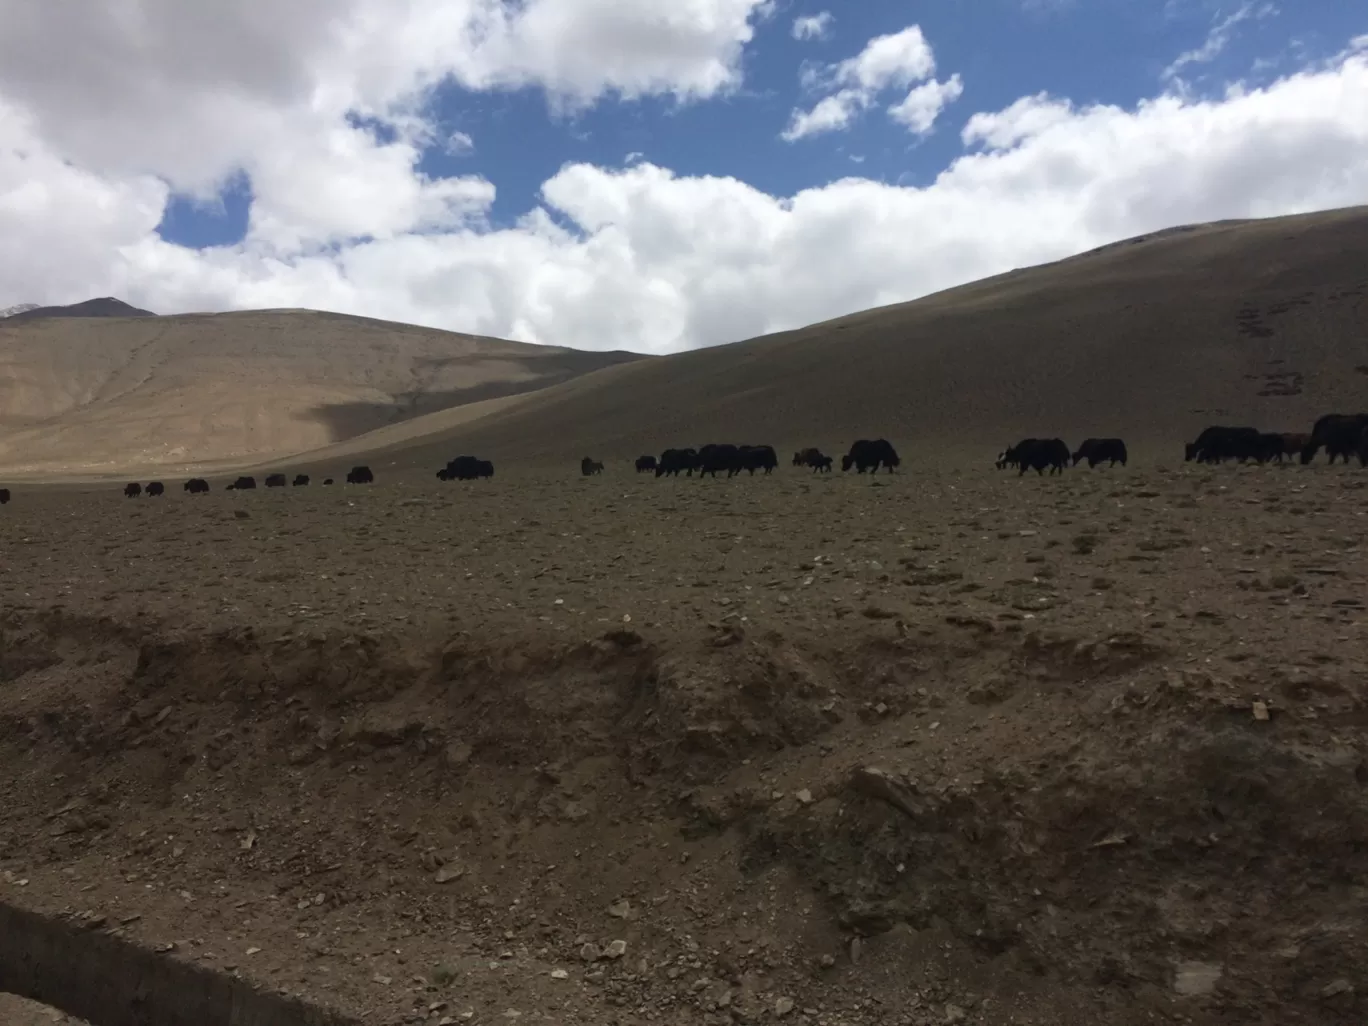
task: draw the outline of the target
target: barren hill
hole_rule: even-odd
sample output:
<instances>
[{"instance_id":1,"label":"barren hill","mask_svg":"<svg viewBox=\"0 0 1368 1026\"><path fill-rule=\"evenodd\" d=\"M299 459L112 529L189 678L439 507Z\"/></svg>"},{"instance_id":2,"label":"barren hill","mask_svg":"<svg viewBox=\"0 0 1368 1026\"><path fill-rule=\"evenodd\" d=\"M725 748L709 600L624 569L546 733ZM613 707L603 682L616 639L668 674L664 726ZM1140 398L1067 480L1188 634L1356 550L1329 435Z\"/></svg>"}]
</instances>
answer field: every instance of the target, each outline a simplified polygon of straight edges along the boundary
<instances>
[{"instance_id":1,"label":"barren hill","mask_svg":"<svg viewBox=\"0 0 1368 1026\"><path fill-rule=\"evenodd\" d=\"M555 384L601 367L639 358L629 353L586 353L305 310L167 316L13 318L0 324L0 467L9 475L86 476L158 465L171 472L191 466L260 461L333 443L421 414Z\"/></svg>"},{"instance_id":2,"label":"barren hill","mask_svg":"<svg viewBox=\"0 0 1368 1026\"><path fill-rule=\"evenodd\" d=\"M908 448L982 451L1024 435L1057 434L1071 442L1089 434L1121 434L1152 451L1215 420L1293 430L1332 408L1368 408L1368 207L1308 215L1184 227L1126 241L1054 263L1015 271L920 299L745 342L602 371L509 404L414 443L424 423L406 424L407 438L356 439L354 451L379 441L398 464L438 465L456 450L535 462L560 462L587 453L618 460L671 445L727 440L771 444L787 449L815 443L832 451L860 436L885 436Z\"/></svg>"},{"instance_id":3,"label":"barren hill","mask_svg":"<svg viewBox=\"0 0 1368 1026\"><path fill-rule=\"evenodd\" d=\"M153 312L139 308L113 297L102 297L74 304L62 306L36 306L25 304L14 310L7 318L11 324L46 318L66 318L75 317L96 318L119 317L149 317L156 316Z\"/></svg>"}]
</instances>

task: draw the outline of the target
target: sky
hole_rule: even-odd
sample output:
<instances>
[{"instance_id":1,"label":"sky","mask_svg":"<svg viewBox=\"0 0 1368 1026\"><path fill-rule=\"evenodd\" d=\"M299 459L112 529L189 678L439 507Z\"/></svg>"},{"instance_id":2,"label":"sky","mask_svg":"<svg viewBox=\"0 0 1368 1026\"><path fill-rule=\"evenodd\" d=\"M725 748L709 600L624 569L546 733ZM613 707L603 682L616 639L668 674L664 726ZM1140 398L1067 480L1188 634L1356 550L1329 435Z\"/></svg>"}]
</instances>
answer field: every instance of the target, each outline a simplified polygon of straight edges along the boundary
<instances>
[{"instance_id":1,"label":"sky","mask_svg":"<svg viewBox=\"0 0 1368 1026\"><path fill-rule=\"evenodd\" d=\"M1332 0L584 0L71 0L0 0L0 303L70 303L109 294L160 313L304 306L580 349L666 353L726 343L899 301L1177 224L1302 212L1368 202L1368 4Z\"/></svg>"}]
</instances>

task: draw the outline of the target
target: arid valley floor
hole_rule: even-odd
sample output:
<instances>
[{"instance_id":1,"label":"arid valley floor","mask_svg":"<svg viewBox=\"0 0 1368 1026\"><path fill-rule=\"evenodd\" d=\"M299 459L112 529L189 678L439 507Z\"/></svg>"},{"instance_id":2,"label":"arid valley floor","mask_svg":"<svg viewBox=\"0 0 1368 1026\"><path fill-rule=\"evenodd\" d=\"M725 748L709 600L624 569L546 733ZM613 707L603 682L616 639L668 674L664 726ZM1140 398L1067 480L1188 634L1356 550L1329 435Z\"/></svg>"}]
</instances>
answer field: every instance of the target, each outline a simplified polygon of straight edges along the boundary
<instances>
[{"instance_id":1,"label":"arid valley floor","mask_svg":"<svg viewBox=\"0 0 1368 1026\"><path fill-rule=\"evenodd\" d=\"M0 515L0 896L338 1009L368 1023L707 1023L900 1024L1361 1023L1368 989L1368 769L1361 735L1368 674L1368 471L1346 466L1194 467L1175 457L1045 479L992 470L990 453L940 467L907 453L897 475L814 475L794 468L730 481L658 480L613 462L601 477L512 469L489 482L444 485L417 471L375 485L123 500L116 488L28 490Z\"/></svg>"}]
</instances>

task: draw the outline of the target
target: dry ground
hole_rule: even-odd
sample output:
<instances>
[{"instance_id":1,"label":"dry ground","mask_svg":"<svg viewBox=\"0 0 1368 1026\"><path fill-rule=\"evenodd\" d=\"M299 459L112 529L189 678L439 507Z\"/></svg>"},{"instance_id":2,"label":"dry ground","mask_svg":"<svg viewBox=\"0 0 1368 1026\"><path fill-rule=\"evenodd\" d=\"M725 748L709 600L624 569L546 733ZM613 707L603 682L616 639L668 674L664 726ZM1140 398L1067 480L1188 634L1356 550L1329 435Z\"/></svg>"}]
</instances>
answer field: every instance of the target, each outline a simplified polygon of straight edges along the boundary
<instances>
[{"instance_id":1,"label":"dry ground","mask_svg":"<svg viewBox=\"0 0 1368 1026\"><path fill-rule=\"evenodd\" d=\"M1098 1023L1360 1024L1368 1007L1368 774L1364 733L1367 474L1358 468L1137 466L1040 479L993 472L980 454L961 469L908 466L896 476L817 476L791 469L736 481L654 480L615 466L598 478L504 470L491 483L438 485L426 472L373 485L126 501L115 492L25 491L0 512L0 894L361 1015L368 1022L962 1024L1080 1026Z\"/></svg>"}]
</instances>

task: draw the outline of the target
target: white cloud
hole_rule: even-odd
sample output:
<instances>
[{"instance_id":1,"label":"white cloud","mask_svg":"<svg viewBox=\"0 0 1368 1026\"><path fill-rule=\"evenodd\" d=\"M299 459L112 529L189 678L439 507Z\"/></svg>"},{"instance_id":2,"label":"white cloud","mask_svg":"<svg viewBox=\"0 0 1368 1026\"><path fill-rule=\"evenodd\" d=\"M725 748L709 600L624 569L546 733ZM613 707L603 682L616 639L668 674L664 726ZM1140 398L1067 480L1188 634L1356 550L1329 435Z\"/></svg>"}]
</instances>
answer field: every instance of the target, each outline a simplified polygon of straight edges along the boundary
<instances>
[{"instance_id":1,"label":"white cloud","mask_svg":"<svg viewBox=\"0 0 1368 1026\"><path fill-rule=\"evenodd\" d=\"M835 17L828 11L823 11L815 15L801 16L794 19L791 31L793 38L800 41L825 39L828 35Z\"/></svg>"},{"instance_id":2,"label":"white cloud","mask_svg":"<svg viewBox=\"0 0 1368 1026\"><path fill-rule=\"evenodd\" d=\"M1208 63L1216 59L1225 49L1231 40L1237 27L1245 21L1277 15L1277 9L1270 3L1257 3L1252 0L1247 1L1230 14L1216 20L1202 45L1181 54L1162 71L1161 76L1165 81L1177 81L1184 69L1191 65Z\"/></svg>"},{"instance_id":3,"label":"white cloud","mask_svg":"<svg viewBox=\"0 0 1368 1026\"><path fill-rule=\"evenodd\" d=\"M889 107L888 114L894 120L902 124L915 134L923 135L929 132L945 106L959 98L964 91L960 75L956 74L944 82L931 80L914 87L900 103Z\"/></svg>"},{"instance_id":4,"label":"white cloud","mask_svg":"<svg viewBox=\"0 0 1368 1026\"><path fill-rule=\"evenodd\" d=\"M915 189L854 177L778 197L730 177L680 176L643 160L615 170L570 163L543 184L542 201L512 226L494 229L487 222L494 186L479 177L431 180L416 173L416 161L434 128L422 119L418 88L473 45L430 59L439 25L417 17L451 9L409 0L409 22L352 0L335 22L312 22L294 49L272 50L272 12L252 37L249 3L226 9L168 4L162 23L243 15L235 31L217 21L213 32L237 57L200 50L179 28L146 41L112 15L128 6L106 5L96 12L109 47L74 23L67 77L16 72L11 38L53 40L33 26L66 6L0 0L0 189L0 304L74 301L109 293L158 311L302 305L563 345L664 352L729 341L895 301L1174 224L1301 211L1368 202L1368 53L1350 48L1333 60L1259 88L1202 101L1168 93L1133 107L1080 106L1041 94L970 118L961 136L969 150ZM217 178L240 167L251 177L251 234L241 244L197 252L164 242L155 233L174 185ZM899 89L896 106L915 128L932 98L934 63L908 45L827 69L828 100L846 90ZM741 5L711 0L673 0L654 9L699 23L679 31L698 58L672 87L677 93L712 78L699 40L733 38ZM385 61L346 48L362 7L375 14L376 47L407 40ZM397 134L383 143L341 116L350 108L383 117ZM606 61L599 85L628 81L629 57ZM101 64L105 53L146 55L120 69ZM594 0L597 18L617 0ZM297 5L278 17L290 31ZM543 68L547 83L567 79ZM140 96L148 109L125 108Z\"/></svg>"},{"instance_id":5,"label":"white cloud","mask_svg":"<svg viewBox=\"0 0 1368 1026\"><path fill-rule=\"evenodd\" d=\"M453 131L448 138L445 149L448 154L454 156L466 155L474 151L474 142L472 137L467 133L460 131Z\"/></svg>"},{"instance_id":6,"label":"white cloud","mask_svg":"<svg viewBox=\"0 0 1368 1026\"><path fill-rule=\"evenodd\" d=\"M874 105L880 92L890 88L907 87L931 77L936 69L934 55L920 28L914 25L896 33L875 37L855 56L828 66L807 69L804 74L805 83L811 88L831 90L808 111L794 110L780 138L790 142L817 134L845 129L863 112ZM962 83L957 75L945 83L932 81L912 91L903 101L889 108L889 116L918 134L926 133L943 107L962 93Z\"/></svg>"}]
</instances>

